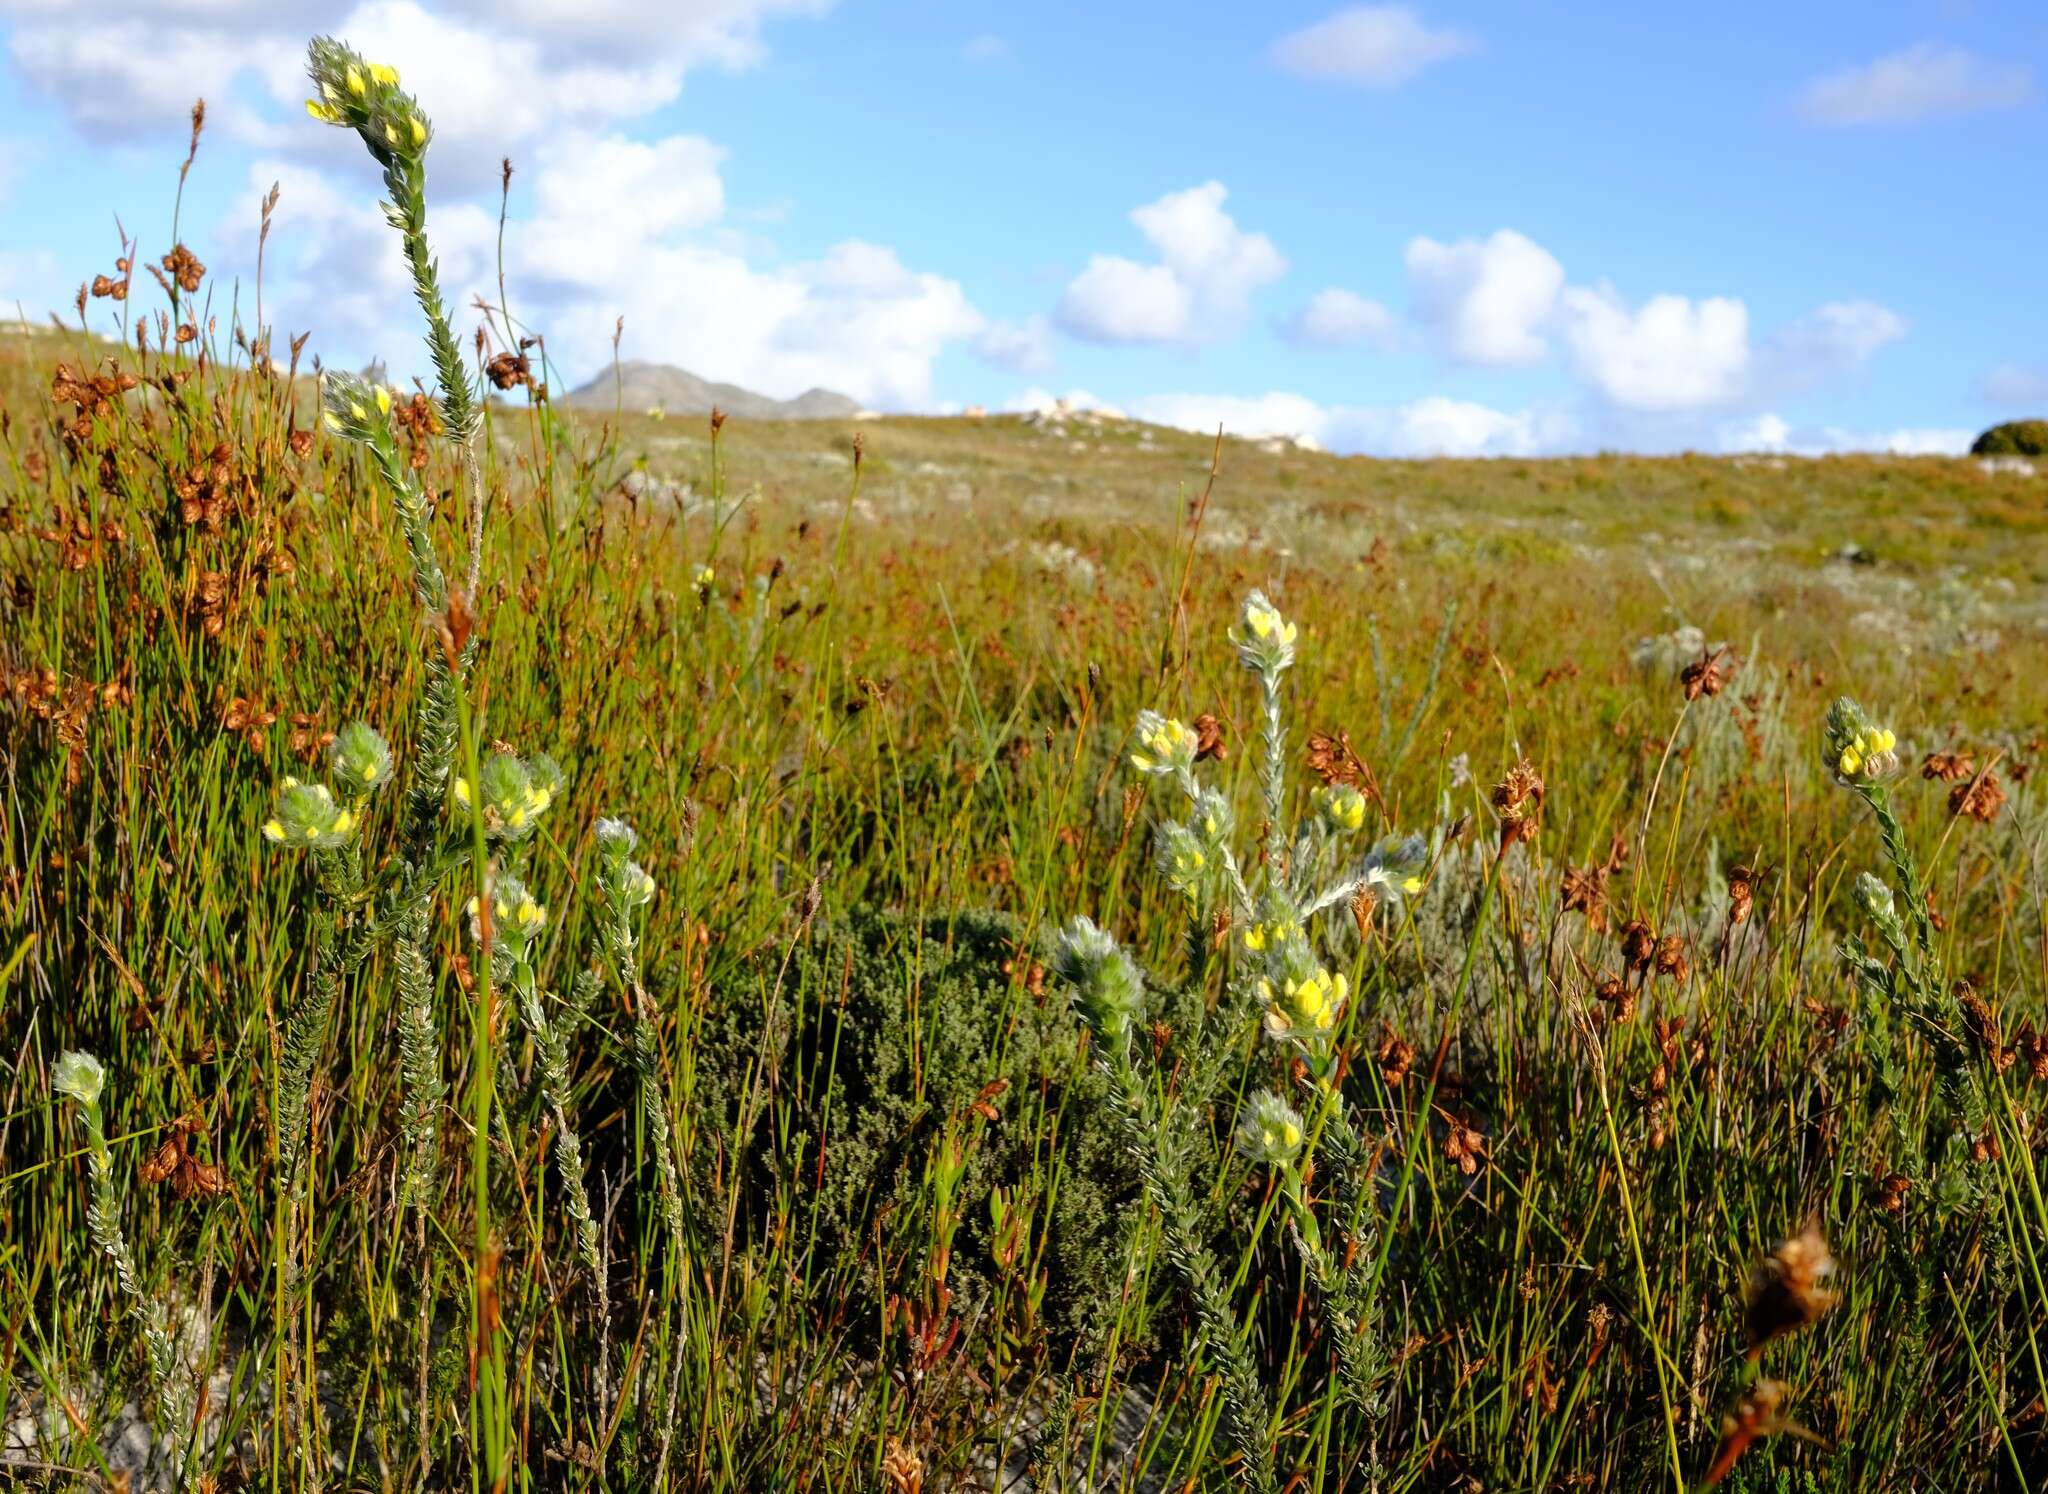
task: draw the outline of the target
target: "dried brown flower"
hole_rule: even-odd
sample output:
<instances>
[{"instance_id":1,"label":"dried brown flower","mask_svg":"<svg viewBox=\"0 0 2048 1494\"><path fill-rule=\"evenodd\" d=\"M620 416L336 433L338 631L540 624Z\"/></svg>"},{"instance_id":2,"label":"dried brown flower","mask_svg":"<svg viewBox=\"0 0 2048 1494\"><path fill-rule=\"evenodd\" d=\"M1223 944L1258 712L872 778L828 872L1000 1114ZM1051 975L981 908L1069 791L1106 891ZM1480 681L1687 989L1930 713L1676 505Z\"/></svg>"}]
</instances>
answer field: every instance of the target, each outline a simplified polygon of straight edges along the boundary
<instances>
[{"instance_id":1,"label":"dried brown flower","mask_svg":"<svg viewBox=\"0 0 2048 1494\"><path fill-rule=\"evenodd\" d=\"M1589 929L1603 933L1608 927L1606 900L1610 872L1607 866L1595 866L1583 869L1566 867L1562 881L1561 906L1563 912L1578 912L1585 915Z\"/></svg>"},{"instance_id":2,"label":"dried brown flower","mask_svg":"<svg viewBox=\"0 0 2048 1494\"><path fill-rule=\"evenodd\" d=\"M1906 1195L1912 1185L1912 1180L1903 1174L1879 1167L1873 1178L1873 1205L1881 1212L1896 1216L1903 1215Z\"/></svg>"},{"instance_id":3,"label":"dried brown flower","mask_svg":"<svg viewBox=\"0 0 2048 1494\"><path fill-rule=\"evenodd\" d=\"M1745 1306L1749 1342L1748 1357L1754 1360L1771 1341L1810 1325L1837 1303L1838 1295L1824 1284L1836 1269L1833 1256L1816 1217L1808 1220L1800 1233L1781 1242L1761 1263L1749 1283Z\"/></svg>"},{"instance_id":4,"label":"dried brown flower","mask_svg":"<svg viewBox=\"0 0 2048 1494\"><path fill-rule=\"evenodd\" d=\"M1655 955L1657 944L1656 936L1644 920L1637 918L1624 923L1620 936L1620 949L1630 976L1639 976L1647 974Z\"/></svg>"},{"instance_id":5,"label":"dried brown flower","mask_svg":"<svg viewBox=\"0 0 2048 1494\"><path fill-rule=\"evenodd\" d=\"M1357 788L1367 799L1380 803L1380 791L1371 769L1354 750L1347 730L1340 729L1332 733L1311 733L1307 747L1307 766L1326 786L1342 784Z\"/></svg>"},{"instance_id":6,"label":"dried brown flower","mask_svg":"<svg viewBox=\"0 0 2048 1494\"><path fill-rule=\"evenodd\" d=\"M1220 762L1228 759L1228 748L1223 739L1222 726L1217 716L1212 713L1203 713L1195 718L1193 726L1198 738L1195 761L1211 760Z\"/></svg>"},{"instance_id":7,"label":"dried brown flower","mask_svg":"<svg viewBox=\"0 0 2048 1494\"><path fill-rule=\"evenodd\" d=\"M203 1128L198 1115L185 1115L173 1122L170 1135L153 1154L139 1163L138 1174L145 1184L158 1184L168 1180L177 1198L183 1200L196 1193L208 1198L221 1196L228 1188L225 1173L217 1166L199 1161L192 1151L191 1137Z\"/></svg>"},{"instance_id":8,"label":"dried brown flower","mask_svg":"<svg viewBox=\"0 0 2048 1494\"><path fill-rule=\"evenodd\" d=\"M1731 926L1738 926L1747 922L1752 912L1754 892L1759 877L1748 865L1736 865L1729 870L1727 878L1727 888L1730 901L1729 922Z\"/></svg>"},{"instance_id":9,"label":"dried brown flower","mask_svg":"<svg viewBox=\"0 0 2048 1494\"><path fill-rule=\"evenodd\" d=\"M888 1494L921 1494L925 1470L922 1460L915 1452L892 1436L888 1442L880 1468Z\"/></svg>"},{"instance_id":10,"label":"dried brown flower","mask_svg":"<svg viewBox=\"0 0 2048 1494\"><path fill-rule=\"evenodd\" d=\"M1376 1058L1384 1081L1390 1089L1401 1085L1411 1070L1415 1056L1415 1047L1388 1031L1376 1051Z\"/></svg>"},{"instance_id":11,"label":"dried brown flower","mask_svg":"<svg viewBox=\"0 0 2048 1494\"><path fill-rule=\"evenodd\" d=\"M196 292L207 269L186 246L179 243L161 259L163 270L188 294Z\"/></svg>"},{"instance_id":12,"label":"dried brown flower","mask_svg":"<svg viewBox=\"0 0 2048 1494\"><path fill-rule=\"evenodd\" d=\"M1638 995L1634 988L1621 978L1614 976L1604 976L1595 984L1594 996L1608 1008L1610 1022L1617 1023L1629 1021L1637 1011Z\"/></svg>"},{"instance_id":13,"label":"dried brown flower","mask_svg":"<svg viewBox=\"0 0 2048 1494\"><path fill-rule=\"evenodd\" d=\"M1456 1164L1465 1176L1474 1176L1487 1155L1487 1142L1485 1137L1465 1121L1454 1119L1449 1122L1445 1145L1445 1153L1447 1160Z\"/></svg>"},{"instance_id":14,"label":"dried brown flower","mask_svg":"<svg viewBox=\"0 0 2048 1494\"><path fill-rule=\"evenodd\" d=\"M1684 698L1690 702L1703 696L1712 697L1718 694L1736 670L1738 661L1723 647L1705 652L1700 659L1687 665L1681 673Z\"/></svg>"},{"instance_id":15,"label":"dried brown flower","mask_svg":"<svg viewBox=\"0 0 2048 1494\"><path fill-rule=\"evenodd\" d=\"M1951 815L1969 817L1987 825L1994 820L2007 801L1997 773L1987 770L1966 782L1957 782L1950 792L1947 804Z\"/></svg>"},{"instance_id":16,"label":"dried brown flower","mask_svg":"<svg viewBox=\"0 0 2048 1494\"><path fill-rule=\"evenodd\" d=\"M531 383L531 362L524 354L505 351L495 355L485 364L485 374L494 387L502 391Z\"/></svg>"},{"instance_id":17,"label":"dried brown flower","mask_svg":"<svg viewBox=\"0 0 2048 1494\"><path fill-rule=\"evenodd\" d=\"M1788 1394L1787 1387L1780 1381L1762 1379L1743 1392L1732 1409L1722 1417L1721 1438L1714 1457L1702 1480L1702 1488L1711 1488L1719 1484L1750 1444L1759 1437L1774 1435L1786 1427L1779 1411Z\"/></svg>"},{"instance_id":18,"label":"dried brown flower","mask_svg":"<svg viewBox=\"0 0 2048 1494\"><path fill-rule=\"evenodd\" d=\"M1668 935L1659 941L1654 954L1654 966L1657 973L1668 977L1677 985L1684 985L1688 981L1690 968L1684 939L1678 935Z\"/></svg>"},{"instance_id":19,"label":"dried brown flower","mask_svg":"<svg viewBox=\"0 0 2048 1494\"><path fill-rule=\"evenodd\" d=\"M1921 770L1923 778L1932 781L1952 782L1973 777L1977 772L1974 755L1965 751L1928 753L1924 759Z\"/></svg>"}]
</instances>

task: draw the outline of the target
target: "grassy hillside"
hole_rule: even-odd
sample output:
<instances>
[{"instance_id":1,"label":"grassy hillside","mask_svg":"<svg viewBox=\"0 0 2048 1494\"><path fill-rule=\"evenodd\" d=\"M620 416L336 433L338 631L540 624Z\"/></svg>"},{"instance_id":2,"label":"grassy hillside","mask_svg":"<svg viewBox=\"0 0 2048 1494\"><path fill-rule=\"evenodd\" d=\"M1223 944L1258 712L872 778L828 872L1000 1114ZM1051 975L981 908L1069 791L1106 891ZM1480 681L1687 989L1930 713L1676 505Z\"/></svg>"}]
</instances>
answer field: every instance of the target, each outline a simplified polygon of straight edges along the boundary
<instances>
[{"instance_id":1,"label":"grassy hillside","mask_svg":"<svg viewBox=\"0 0 2048 1494\"><path fill-rule=\"evenodd\" d=\"M1672 1488L1707 1471L1725 1430L1759 1431L1727 1488L2034 1489L2046 1479L2041 814L2032 772L2048 722L2048 479L1965 460L1597 459L1380 463L1086 417L709 424L488 403L476 449L487 539L467 590L466 474L446 437L396 438L455 605L422 608L404 522L368 448L320 425L312 385L129 347L121 390L106 345L44 332L0 340L0 930L4 1387L23 1475L69 1488L141 1470L133 1402L162 1432L151 1469L168 1478L177 1405L201 1428L183 1466L229 1486L414 1487L505 1469L519 1487L930 1489L988 1486L1224 1489L1247 1474L1231 1372L1252 1377L1276 1484L1320 1490ZM1201 775L1235 813L1246 877L1345 863L1385 831L1426 837L1417 885L1311 931L1350 993L1326 1037L1275 1044L1230 1021L1256 972L1249 911L1206 882L1193 911L1156 866L1151 832L1182 809L1128 763L1140 710L1214 720ZM469 748L552 754L564 776L530 839L482 839L482 816L429 791L423 820L377 791L330 860L266 843L283 778L321 775L328 735L362 719L391 738L402 778L435 757L417 724L448 658L471 670L447 721L458 778ZM1369 786L1362 828L1269 840L1259 688L1224 638L1254 586L1300 626L1283 700L1284 819L1320 813L1319 779ZM1133 1099L1059 974L1055 932L1087 912L1148 972ZM1269 1088L1353 1117L1359 1152L1291 1172L1232 1150L1242 1106ZM1829 702L1846 692L1897 733L1896 842L1821 757ZM1746 1283L1812 1217L1840 1266L1800 1300L1818 1319L1752 1355ZM493 973L465 909L515 868L548 917L524 958ZM656 892L622 954L600 815L629 819ZM103 1184L77 1107L50 1102L58 1055L76 1048L105 1064ZM401 951L414 834L437 847L414 972ZM1225 1334L1181 1274L1190 1246L1214 1261ZM1340 1332L1304 1216L1360 1309ZM1902 943L1853 891L1865 871L1892 886ZM1728 678L1688 700L1681 671L1706 659ZM576 1135L593 1223L560 1163ZM1157 1150L1129 1129L1129 1106L1157 1108ZM364 941L324 1007L319 974Z\"/></svg>"}]
</instances>

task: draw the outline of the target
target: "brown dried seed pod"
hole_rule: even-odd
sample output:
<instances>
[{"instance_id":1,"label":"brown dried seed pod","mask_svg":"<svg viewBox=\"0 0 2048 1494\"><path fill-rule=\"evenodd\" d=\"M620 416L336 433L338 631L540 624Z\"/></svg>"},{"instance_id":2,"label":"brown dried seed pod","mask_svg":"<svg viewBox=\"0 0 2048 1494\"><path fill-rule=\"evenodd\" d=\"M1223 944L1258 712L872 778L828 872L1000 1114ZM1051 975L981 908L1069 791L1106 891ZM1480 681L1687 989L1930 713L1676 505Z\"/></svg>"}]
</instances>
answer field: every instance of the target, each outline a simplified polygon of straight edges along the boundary
<instances>
[{"instance_id":1,"label":"brown dried seed pod","mask_svg":"<svg viewBox=\"0 0 2048 1494\"><path fill-rule=\"evenodd\" d=\"M1824 1285L1835 1270L1835 1261L1817 1219L1809 1219L1800 1233L1783 1241L1765 1258L1751 1278L1744 1307L1749 1341L1748 1357L1754 1360L1769 1342L1812 1324L1837 1303L1839 1295Z\"/></svg>"}]
</instances>

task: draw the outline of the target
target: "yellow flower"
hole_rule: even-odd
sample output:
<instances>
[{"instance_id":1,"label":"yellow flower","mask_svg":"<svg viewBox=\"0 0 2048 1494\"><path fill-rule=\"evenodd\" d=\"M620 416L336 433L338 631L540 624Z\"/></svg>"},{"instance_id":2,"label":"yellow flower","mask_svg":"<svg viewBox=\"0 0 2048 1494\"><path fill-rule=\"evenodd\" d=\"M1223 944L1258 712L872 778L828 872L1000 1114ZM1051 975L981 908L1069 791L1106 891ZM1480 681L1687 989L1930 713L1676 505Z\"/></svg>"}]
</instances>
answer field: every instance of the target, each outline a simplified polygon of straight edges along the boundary
<instances>
[{"instance_id":1,"label":"yellow flower","mask_svg":"<svg viewBox=\"0 0 2048 1494\"><path fill-rule=\"evenodd\" d=\"M394 87L399 81L399 74L396 68L388 64L373 63L368 65L371 77L381 84Z\"/></svg>"},{"instance_id":2,"label":"yellow flower","mask_svg":"<svg viewBox=\"0 0 2048 1494\"><path fill-rule=\"evenodd\" d=\"M365 93L365 81L359 70L352 66L347 69L346 75L346 83L350 92L360 97Z\"/></svg>"},{"instance_id":3,"label":"yellow flower","mask_svg":"<svg viewBox=\"0 0 2048 1494\"><path fill-rule=\"evenodd\" d=\"M1263 951L1267 944L1267 930L1263 924L1255 924L1243 934L1243 942L1246 949L1255 952Z\"/></svg>"},{"instance_id":4,"label":"yellow flower","mask_svg":"<svg viewBox=\"0 0 2048 1494\"><path fill-rule=\"evenodd\" d=\"M1411 896L1420 892L1423 885L1421 877L1417 875L1412 875L1403 880L1401 886L1404 893Z\"/></svg>"},{"instance_id":5,"label":"yellow flower","mask_svg":"<svg viewBox=\"0 0 2048 1494\"><path fill-rule=\"evenodd\" d=\"M414 117L409 120L412 142L415 147L424 145L427 137L427 132L424 124L418 117Z\"/></svg>"},{"instance_id":6,"label":"yellow flower","mask_svg":"<svg viewBox=\"0 0 2048 1494\"><path fill-rule=\"evenodd\" d=\"M1290 1121L1281 1123L1280 1131L1282 1140L1284 1145L1291 1148L1300 1143L1302 1134L1298 1125Z\"/></svg>"},{"instance_id":7,"label":"yellow flower","mask_svg":"<svg viewBox=\"0 0 2048 1494\"><path fill-rule=\"evenodd\" d=\"M274 818L265 822L262 828L263 835L268 839L274 842L282 842L285 837L285 830L280 820Z\"/></svg>"},{"instance_id":8,"label":"yellow flower","mask_svg":"<svg viewBox=\"0 0 2048 1494\"><path fill-rule=\"evenodd\" d=\"M470 783L465 779L456 779L454 786L454 796L459 803L467 808L472 802Z\"/></svg>"},{"instance_id":9,"label":"yellow flower","mask_svg":"<svg viewBox=\"0 0 2048 1494\"><path fill-rule=\"evenodd\" d=\"M376 401L380 412L388 415L392 405L392 400L390 392L387 388L380 386L376 392Z\"/></svg>"},{"instance_id":10,"label":"yellow flower","mask_svg":"<svg viewBox=\"0 0 2048 1494\"><path fill-rule=\"evenodd\" d=\"M335 125L341 121L333 109L317 100L307 99L305 103L306 112L314 120Z\"/></svg>"},{"instance_id":11,"label":"yellow flower","mask_svg":"<svg viewBox=\"0 0 2048 1494\"><path fill-rule=\"evenodd\" d=\"M331 832L337 835L346 835L353 827L355 823L355 816L353 812L343 808L337 814L331 824Z\"/></svg>"}]
</instances>

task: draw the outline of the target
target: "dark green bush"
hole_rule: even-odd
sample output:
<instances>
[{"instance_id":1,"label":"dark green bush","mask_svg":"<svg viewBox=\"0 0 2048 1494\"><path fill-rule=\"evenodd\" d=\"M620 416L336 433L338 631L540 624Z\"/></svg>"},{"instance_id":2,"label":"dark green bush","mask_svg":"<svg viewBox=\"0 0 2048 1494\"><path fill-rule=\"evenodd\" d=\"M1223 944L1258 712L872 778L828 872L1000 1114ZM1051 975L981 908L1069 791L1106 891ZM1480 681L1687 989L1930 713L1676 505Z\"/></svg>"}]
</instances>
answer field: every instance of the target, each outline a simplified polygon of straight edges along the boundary
<instances>
[{"instance_id":1,"label":"dark green bush","mask_svg":"<svg viewBox=\"0 0 2048 1494\"><path fill-rule=\"evenodd\" d=\"M2048 456L2048 419L2030 419L2005 422L1987 429L1976 439L1971 448L1972 455L1980 456L2013 455L2032 457Z\"/></svg>"},{"instance_id":2,"label":"dark green bush","mask_svg":"<svg viewBox=\"0 0 2048 1494\"><path fill-rule=\"evenodd\" d=\"M690 1104L722 1144L693 1148L693 1162L708 1183L722 1156L739 1155L741 1231L757 1239L775 1227L775 1200L790 1200L807 1235L816 1213L814 1273L853 1269L873 1280L875 1241L923 1238L918 1211L929 1212L925 1169L951 1124L968 1142L968 1166L956 1196L960 1225L947 1278L956 1312L971 1315L987 1300L995 1277L988 1203L991 1188L1017 1189L1034 1202L1033 1242L1046 1235L1044 1323L1068 1342L1123 1291L1123 1244L1140 1195L1135 1171L1103 1106L1103 1081L1084 1058L1079 1024L1049 979L1035 993L1005 967L1032 961L1015 920L978 911L922 921L860 908L841 921L820 924L796 944L777 991L782 950L766 950L708 1003ZM992 1121L973 1112L977 1099L1000 1081ZM892 1291L912 1286L916 1262L904 1260ZM755 1115L748 1136L737 1134L748 1109Z\"/></svg>"}]
</instances>

